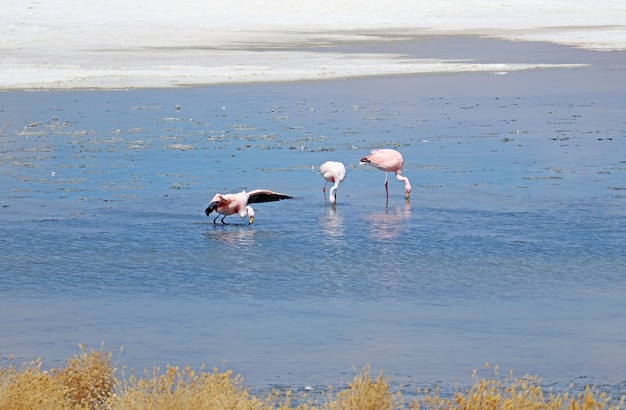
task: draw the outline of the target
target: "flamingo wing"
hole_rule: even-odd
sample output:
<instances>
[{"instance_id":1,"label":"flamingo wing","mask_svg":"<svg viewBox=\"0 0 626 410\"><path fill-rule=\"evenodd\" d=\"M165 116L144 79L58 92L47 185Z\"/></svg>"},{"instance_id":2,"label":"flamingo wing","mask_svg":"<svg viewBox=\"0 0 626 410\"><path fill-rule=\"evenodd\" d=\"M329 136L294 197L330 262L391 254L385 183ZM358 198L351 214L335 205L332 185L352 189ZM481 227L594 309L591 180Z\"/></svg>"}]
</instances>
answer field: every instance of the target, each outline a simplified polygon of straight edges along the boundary
<instances>
[{"instance_id":1,"label":"flamingo wing","mask_svg":"<svg viewBox=\"0 0 626 410\"><path fill-rule=\"evenodd\" d=\"M322 176L325 179L329 182L335 183L336 182L342 182L345 178L346 174L346 170L344 165L340 162L332 161L327 161L320 166L319 172Z\"/></svg>"},{"instance_id":2,"label":"flamingo wing","mask_svg":"<svg viewBox=\"0 0 626 410\"><path fill-rule=\"evenodd\" d=\"M216 211L220 212L220 213L224 214L226 210L228 210L230 203L234 200L228 198L221 194L216 194L211 201L209 205L205 210L205 214L208 216L211 212Z\"/></svg>"},{"instance_id":3,"label":"flamingo wing","mask_svg":"<svg viewBox=\"0 0 626 410\"><path fill-rule=\"evenodd\" d=\"M286 199L293 199L293 197L279 193L274 192L269 190L253 190L248 193L248 204L253 203L271 202L278 201Z\"/></svg>"},{"instance_id":4,"label":"flamingo wing","mask_svg":"<svg viewBox=\"0 0 626 410\"><path fill-rule=\"evenodd\" d=\"M369 164L380 170L390 172L395 172L402 169L403 161L402 155L398 151L390 149L373 149L369 156L363 157L360 161L361 164Z\"/></svg>"}]
</instances>

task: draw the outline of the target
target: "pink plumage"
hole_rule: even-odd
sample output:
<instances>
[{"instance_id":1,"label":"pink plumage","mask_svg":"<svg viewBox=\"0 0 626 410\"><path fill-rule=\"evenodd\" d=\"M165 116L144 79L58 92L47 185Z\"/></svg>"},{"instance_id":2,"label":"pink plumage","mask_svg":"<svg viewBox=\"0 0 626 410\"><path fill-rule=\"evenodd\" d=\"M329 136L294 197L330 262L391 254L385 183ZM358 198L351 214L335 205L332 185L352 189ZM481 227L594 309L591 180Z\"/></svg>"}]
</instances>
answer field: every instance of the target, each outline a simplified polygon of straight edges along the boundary
<instances>
[{"instance_id":1,"label":"pink plumage","mask_svg":"<svg viewBox=\"0 0 626 410\"><path fill-rule=\"evenodd\" d=\"M405 183L405 198L408 202L410 193L412 189L408 178L401 175L403 164L403 157L398 151L391 149L374 149L368 156L364 157L360 160L360 164L368 164L386 173L385 182L385 187L388 200L388 173L393 172L398 180Z\"/></svg>"},{"instance_id":2,"label":"pink plumage","mask_svg":"<svg viewBox=\"0 0 626 410\"><path fill-rule=\"evenodd\" d=\"M253 224L255 213L253 209L249 204L253 203L270 202L286 199L291 199L293 197L267 190L255 190L248 192L244 191L233 194L216 194L205 211L208 217L214 210L218 215L213 219L214 225L220 215L223 215L221 222L225 224L224 220L226 216L237 214L242 217L249 216L249 224Z\"/></svg>"}]
</instances>

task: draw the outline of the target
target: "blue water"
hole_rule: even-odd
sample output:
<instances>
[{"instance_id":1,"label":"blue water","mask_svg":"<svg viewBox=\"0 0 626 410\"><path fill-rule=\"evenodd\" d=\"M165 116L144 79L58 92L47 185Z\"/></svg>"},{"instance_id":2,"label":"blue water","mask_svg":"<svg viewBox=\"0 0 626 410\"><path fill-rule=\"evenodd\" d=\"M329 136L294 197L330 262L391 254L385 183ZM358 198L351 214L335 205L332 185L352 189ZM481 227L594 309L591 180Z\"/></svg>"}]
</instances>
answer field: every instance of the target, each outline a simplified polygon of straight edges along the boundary
<instances>
[{"instance_id":1,"label":"blue water","mask_svg":"<svg viewBox=\"0 0 626 410\"><path fill-rule=\"evenodd\" d=\"M344 384L366 363L383 372L408 394L421 387L471 385L471 370L497 364L503 372L538 374L551 387L600 383L622 393L626 374L626 84L613 80L623 76L622 53L588 53L592 67L498 75L476 74L163 90L44 92L5 92L0 95L0 358L5 365L10 354L19 362L41 357L51 366L78 352L78 343L114 350L118 365L141 369L168 364L232 368L254 387ZM268 188L297 198L275 203L257 204L255 224L231 215L228 225L215 224L202 213L214 194ZM386 204L382 172L358 164L358 159L376 147L398 148L405 156L405 172L413 186L410 204L404 201L403 184L392 178ZM317 166L328 159L345 162L349 175L339 188L337 209L325 205Z\"/></svg>"}]
</instances>

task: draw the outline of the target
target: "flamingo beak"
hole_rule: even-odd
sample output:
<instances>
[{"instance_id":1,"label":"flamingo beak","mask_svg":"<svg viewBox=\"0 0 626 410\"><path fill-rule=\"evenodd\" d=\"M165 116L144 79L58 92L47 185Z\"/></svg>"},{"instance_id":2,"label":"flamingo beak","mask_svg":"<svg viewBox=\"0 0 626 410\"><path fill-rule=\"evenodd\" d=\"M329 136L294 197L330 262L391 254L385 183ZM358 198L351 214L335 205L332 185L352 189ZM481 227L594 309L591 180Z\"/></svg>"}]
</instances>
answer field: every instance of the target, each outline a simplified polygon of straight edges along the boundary
<instances>
[{"instance_id":1,"label":"flamingo beak","mask_svg":"<svg viewBox=\"0 0 626 410\"><path fill-rule=\"evenodd\" d=\"M253 224L254 220L254 216L251 216L249 219L249 224Z\"/></svg>"},{"instance_id":2,"label":"flamingo beak","mask_svg":"<svg viewBox=\"0 0 626 410\"><path fill-rule=\"evenodd\" d=\"M406 202L410 202L409 201L410 192L406 192L405 194L405 198Z\"/></svg>"}]
</instances>

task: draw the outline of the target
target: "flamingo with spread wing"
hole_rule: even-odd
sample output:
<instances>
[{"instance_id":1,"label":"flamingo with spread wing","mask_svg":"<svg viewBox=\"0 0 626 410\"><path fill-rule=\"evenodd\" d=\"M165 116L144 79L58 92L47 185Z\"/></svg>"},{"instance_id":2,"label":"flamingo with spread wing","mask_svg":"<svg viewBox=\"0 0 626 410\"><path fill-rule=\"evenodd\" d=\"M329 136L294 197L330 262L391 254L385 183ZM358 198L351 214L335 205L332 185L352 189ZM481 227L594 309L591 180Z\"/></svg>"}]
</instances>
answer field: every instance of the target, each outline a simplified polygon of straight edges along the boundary
<instances>
[{"instance_id":1,"label":"flamingo with spread wing","mask_svg":"<svg viewBox=\"0 0 626 410\"><path fill-rule=\"evenodd\" d=\"M213 223L215 224L220 215L223 215L221 221L225 225L224 217L236 214L243 218L249 216L249 224L254 223L255 210L248 204L279 201L286 199L293 199L293 197L268 190L255 190L248 192L244 191L232 194L216 194L205 211L207 217L215 210L218 215L214 218Z\"/></svg>"}]
</instances>

